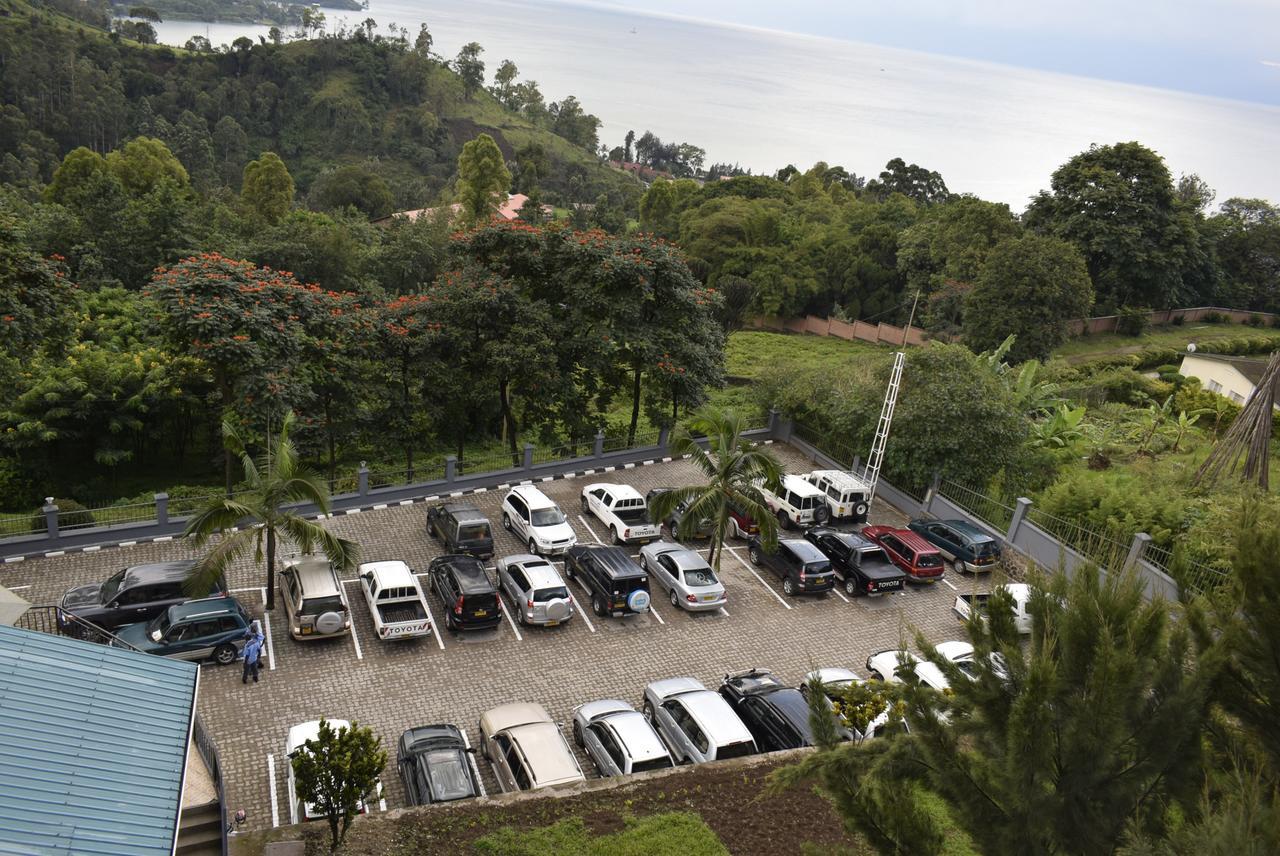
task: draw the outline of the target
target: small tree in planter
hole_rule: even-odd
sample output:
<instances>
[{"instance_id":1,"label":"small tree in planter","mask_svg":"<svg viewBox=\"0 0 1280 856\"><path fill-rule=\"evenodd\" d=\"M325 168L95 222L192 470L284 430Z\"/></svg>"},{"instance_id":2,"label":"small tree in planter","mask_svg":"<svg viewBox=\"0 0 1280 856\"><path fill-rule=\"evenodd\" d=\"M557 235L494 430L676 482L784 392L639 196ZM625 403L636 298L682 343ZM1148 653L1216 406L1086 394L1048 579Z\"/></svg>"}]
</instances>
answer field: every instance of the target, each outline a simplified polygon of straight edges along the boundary
<instances>
[{"instance_id":1,"label":"small tree in planter","mask_svg":"<svg viewBox=\"0 0 1280 856\"><path fill-rule=\"evenodd\" d=\"M298 798L306 804L314 805L328 820L331 836L331 852L336 851L344 839L362 800L374 795L379 787L379 777L387 762L387 753L382 747L382 741L367 727L361 727L357 723L335 730L328 721L322 719L317 739L307 741L291 758Z\"/></svg>"}]
</instances>

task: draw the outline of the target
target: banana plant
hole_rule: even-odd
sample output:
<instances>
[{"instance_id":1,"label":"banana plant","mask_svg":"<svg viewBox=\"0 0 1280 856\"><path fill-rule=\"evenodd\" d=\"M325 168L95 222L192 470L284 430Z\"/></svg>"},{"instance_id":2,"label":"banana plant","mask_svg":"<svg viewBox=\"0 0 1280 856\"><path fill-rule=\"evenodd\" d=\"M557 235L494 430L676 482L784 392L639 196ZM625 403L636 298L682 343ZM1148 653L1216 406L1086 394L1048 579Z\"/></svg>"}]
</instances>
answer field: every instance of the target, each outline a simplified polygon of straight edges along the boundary
<instances>
[{"instance_id":1,"label":"banana plant","mask_svg":"<svg viewBox=\"0 0 1280 856\"><path fill-rule=\"evenodd\" d=\"M1171 451L1177 453L1181 444L1191 429L1199 420L1201 416L1212 411L1205 409L1198 409L1190 412L1184 410L1180 411L1176 420L1171 424L1175 432L1175 436Z\"/></svg>"},{"instance_id":2,"label":"banana plant","mask_svg":"<svg viewBox=\"0 0 1280 856\"><path fill-rule=\"evenodd\" d=\"M1138 443L1134 454L1139 456L1152 454L1150 448L1157 435L1171 418L1173 397L1169 395L1162 404L1151 403L1147 408L1137 411L1133 419L1130 438Z\"/></svg>"},{"instance_id":3,"label":"banana plant","mask_svg":"<svg viewBox=\"0 0 1280 856\"><path fill-rule=\"evenodd\" d=\"M1036 379L1041 367L1039 360L1029 360L1022 364L1009 386L1020 412L1032 418L1053 412L1055 407L1062 401L1060 394L1061 388L1060 384Z\"/></svg>"},{"instance_id":4,"label":"banana plant","mask_svg":"<svg viewBox=\"0 0 1280 856\"><path fill-rule=\"evenodd\" d=\"M1059 405L1049 417L1032 423L1030 444L1034 447L1043 448L1064 448L1082 437L1084 432L1081 426L1086 410L1085 405L1073 408L1064 403Z\"/></svg>"}]
</instances>

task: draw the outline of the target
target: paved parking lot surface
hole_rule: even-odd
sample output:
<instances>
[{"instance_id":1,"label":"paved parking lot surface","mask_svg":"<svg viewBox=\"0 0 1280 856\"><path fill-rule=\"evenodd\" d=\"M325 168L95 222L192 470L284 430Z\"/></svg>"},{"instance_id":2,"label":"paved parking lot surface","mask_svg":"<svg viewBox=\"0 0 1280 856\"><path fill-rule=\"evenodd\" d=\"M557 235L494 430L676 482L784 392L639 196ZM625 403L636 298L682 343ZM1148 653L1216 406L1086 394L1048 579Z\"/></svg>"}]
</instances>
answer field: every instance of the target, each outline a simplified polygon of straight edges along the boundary
<instances>
[{"instance_id":1,"label":"paved parking lot surface","mask_svg":"<svg viewBox=\"0 0 1280 856\"><path fill-rule=\"evenodd\" d=\"M658 592L651 614L621 619L582 614L556 628L520 628L508 619L494 631L463 635L450 633L440 623L438 635L410 641L379 642L354 578L345 583L356 621L351 638L305 643L291 640L276 615L266 617L271 636L261 684L242 686L239 666L202 665L198 709L220 752L226 776L229 811L245 808L252 828L290 823L283 748L289 726L322 717L356 720L380 733L391 757L384 778L386 807L404 806L404 794L395 769L395 743L405 728L446 721L464 727L474 743L480 713L511 700L542 703L561 724L567 738L572 707L590 700L617 696L638 706L643 688L651 680L690 674L714 689L726 672L763 666L793 684L814 666L845 666L863 675L867 655L910 639L917 629L933 642L959 637L963 630L949 610L957 590L986 589L988 580L950 576L945 582L876 598L846 598L842 591L819 597L786 598L776 580L750 566L744 543L733 541L720 569L729 595L724 612L692 615L676 609ZM181 540L28 561L0 568L0 581L34 603L55 603L66 587L104 579L125 565L193 556L189 543ZM426 533L424 504L333 517L325 525L362 545L362 561L400 559L421 572L442 550ZM686 462L677 461L540 484L568 515L582 544L606 537L597 519L579 516L581 487L590 481L621 481L640 489L698 483L698 473ZM246 562L234 568L228 579L238 598L257 616L263 615L263 572ZM468 497L493 523L498 556L525 551L501 526L499 507L505 491L495 490ZM813 465L787 446L774 446L790 472L807 472ZM876 500L871 522L903 524L905 515ZM491 770L479 760L486 789L498 789ZM433 617L439 620L445 605L428 593ZM595 775L586 756L578 752L584 770ZM574 587L575 596L585 603L584 590Z\"/></svg>"}]
</instances>

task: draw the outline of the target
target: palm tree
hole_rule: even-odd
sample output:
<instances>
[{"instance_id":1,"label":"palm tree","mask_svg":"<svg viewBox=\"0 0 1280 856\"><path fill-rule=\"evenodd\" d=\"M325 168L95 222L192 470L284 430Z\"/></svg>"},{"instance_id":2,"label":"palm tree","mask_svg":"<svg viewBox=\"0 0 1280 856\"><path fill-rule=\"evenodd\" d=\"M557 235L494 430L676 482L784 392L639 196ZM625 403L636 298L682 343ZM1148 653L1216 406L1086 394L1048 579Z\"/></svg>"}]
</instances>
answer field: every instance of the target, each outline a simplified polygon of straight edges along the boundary
<instances>
[{"instance_id":1,"label":"palm tree","mask_svg":"<svg viewBox=\"0 0 1280 856\"><path fill-rule=\"evenodd\" d=\"M750 517L758 524L761 539L767 549L772 549L777 539L777 523L767 508L760 487L778 490L783 468L771 452L741 438L744 422L735 412L703 407L685 426L675 428L669 445L674 455L689 455L689 460L706 478L706 484L668 490L652 498L651 512L655 520L668 520L678 505L688 503L674 533L683 540L693 539L701 521L711 521L711 551L709 562L718 573L733 507ZM707 448L703 448L695 438L694 433L706 436Z\"/></svg>"},{"instance_id":2,"label":"palm tree","mask_svg":"<svg viewBox=\"0 0 1280 856\"><path fill-rule=\"evenodd\" d=\"M274 566L278 539L283 537L307 554L317 546L340 571L349 571L356 565L358 544L336 536L317 524L284 507L292 503L309 503L326 514L330 506L328 491L318 476L299 463L296 449L289 435L295 416L290 412L286 417L273 447L269 439L266 454L256 460L249 454L235 424L227 417L222 423L224 445L241 459L248 490L235 497L219 498L197 512L187 524L185 534L192 537L196 548L202 548L216 533L220 537L215 547L201 559L187 580L188 589L206 591L225 574L226 569L252 547L256 563L266 561L266 611L274 608Z\"/></svg>"}]
</instances>

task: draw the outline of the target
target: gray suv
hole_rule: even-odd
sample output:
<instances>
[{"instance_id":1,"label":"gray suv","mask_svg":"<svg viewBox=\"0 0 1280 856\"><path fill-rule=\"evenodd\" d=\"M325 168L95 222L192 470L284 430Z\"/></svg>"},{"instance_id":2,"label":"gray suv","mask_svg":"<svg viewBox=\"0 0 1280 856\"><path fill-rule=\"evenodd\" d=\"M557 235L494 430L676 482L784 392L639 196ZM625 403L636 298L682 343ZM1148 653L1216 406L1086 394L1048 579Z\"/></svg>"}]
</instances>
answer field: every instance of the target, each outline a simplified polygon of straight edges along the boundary
<instances>
[{"instance_id":1,"label":"gray suv","mask_svg":"<svg viewBox=\"0 0 1280 856\"><path fill-rule=\"evenodd\" d=\"M678 677L652 682L644 690L644 713L670 748L674 759L698 763L756 754L758 750L752 734L725 699L691 677Z\"/></svg>"},{"instance_id":2,"label":"gray suv","mask_svg":"<svg viewBox=\"0 0 1280 856\"><path fill-rule=\"evenodd\" d=\"M279 580L289 624L290 636L296 640L333 638L350 634L351 620L349 605L338 575L326 557L312 555L296 555L283 558Z\"/></svg>"},{"instance_id":3,"label":"gray suv","mask_svg":"<svg viewBox=\"0 0 1280 856\"><path fill-rule=\"evenodd\" d=\"M558 571L548 560L529 554L518 554L499 559L496 565L500 585L510 600L517 619L522 624L555 626L568 620L574 613L573 599Z\"/></svg>"}]
</instances>

